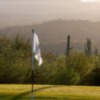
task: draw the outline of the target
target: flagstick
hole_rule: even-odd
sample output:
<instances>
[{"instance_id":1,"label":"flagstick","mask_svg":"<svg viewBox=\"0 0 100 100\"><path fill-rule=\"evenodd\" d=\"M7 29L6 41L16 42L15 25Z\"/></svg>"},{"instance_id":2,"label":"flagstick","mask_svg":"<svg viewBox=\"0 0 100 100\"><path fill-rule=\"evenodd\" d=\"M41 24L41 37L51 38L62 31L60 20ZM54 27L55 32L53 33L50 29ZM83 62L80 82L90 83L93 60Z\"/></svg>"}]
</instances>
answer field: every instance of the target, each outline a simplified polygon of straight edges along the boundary
<instances>
[{"instance_id":1,"label":"flagstick","mask_svg":"<svg viewBox=\"0 0 100 100\"><path fill-rule=\"evenodd\" d=\"M33 80L34 76L33 72L34 68L34 55L33 51L34 45L33 40L34 42L33 38L34 40L34 29L32 29L32 100L34 100L34 93L33 89L34 79Z\"/></svg>"}]
</instances>

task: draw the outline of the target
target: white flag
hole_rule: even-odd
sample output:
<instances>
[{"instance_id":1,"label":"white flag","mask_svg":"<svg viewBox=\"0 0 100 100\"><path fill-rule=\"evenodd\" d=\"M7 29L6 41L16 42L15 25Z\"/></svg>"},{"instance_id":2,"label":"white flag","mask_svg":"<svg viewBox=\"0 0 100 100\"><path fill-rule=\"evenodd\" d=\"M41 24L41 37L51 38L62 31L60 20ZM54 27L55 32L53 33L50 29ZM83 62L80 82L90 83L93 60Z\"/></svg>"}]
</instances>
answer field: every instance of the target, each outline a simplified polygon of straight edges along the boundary
<instances>
[{"instance_id":1,"label":"white flag","mask_svg":"<svg viewBox=\"0 0 100 100\"><path fill-rule=\"evenodd\" d=\"M33 33L33 49L32 47L33 52L35 55L35 57L38 61L39 66L43 63L42 56L41 58L41 53L39 45L39 41L38 37L36 33Z\"/></svg>"}]
</instances>

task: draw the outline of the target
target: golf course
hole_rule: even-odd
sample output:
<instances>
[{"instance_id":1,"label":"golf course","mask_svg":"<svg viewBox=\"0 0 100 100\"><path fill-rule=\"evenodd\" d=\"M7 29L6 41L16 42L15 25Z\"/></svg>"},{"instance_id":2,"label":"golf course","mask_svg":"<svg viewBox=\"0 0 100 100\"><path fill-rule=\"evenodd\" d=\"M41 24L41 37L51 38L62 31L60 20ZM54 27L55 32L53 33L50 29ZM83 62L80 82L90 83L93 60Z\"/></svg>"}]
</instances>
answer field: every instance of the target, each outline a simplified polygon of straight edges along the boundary
<instances>
[{"instance_id":1,"label":"golf course","mask_svg":"<svg viewBox=\"0 0 100 100\"><path fill-rule=\"evenodd\" d=\"M34 85L34 96L35 100L100 100L100 87L96 86L98 87L94 86L71 86L55 85ZM11 84L9 85L7 84L1 84L0 87L0 100L31 100L32 96L31 87L31 85L24 85L18 84L20 85L13 84L15 85Z\"/></svg>"}]
</instances>

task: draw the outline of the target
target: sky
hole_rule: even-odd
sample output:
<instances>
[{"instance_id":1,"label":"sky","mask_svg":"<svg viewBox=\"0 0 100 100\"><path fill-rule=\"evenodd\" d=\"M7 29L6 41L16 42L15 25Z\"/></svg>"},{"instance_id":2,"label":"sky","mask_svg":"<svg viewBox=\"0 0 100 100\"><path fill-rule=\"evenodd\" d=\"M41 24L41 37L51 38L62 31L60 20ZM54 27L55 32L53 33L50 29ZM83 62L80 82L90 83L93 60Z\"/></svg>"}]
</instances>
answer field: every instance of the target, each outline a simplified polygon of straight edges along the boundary
<instances>
[{"instance_id":1,"label":"sky","mask_svg":"<svg viewBox=\"0 0 100 100\"><path fill-rule=\"evenodd\" d=\"M0 0L0 25L1 29L2 27L23 25L27 25L45 22L46 21L58 19L71 20L85 20L96 21L100 21L100 0Z\"/></svg>"}]
</instances>

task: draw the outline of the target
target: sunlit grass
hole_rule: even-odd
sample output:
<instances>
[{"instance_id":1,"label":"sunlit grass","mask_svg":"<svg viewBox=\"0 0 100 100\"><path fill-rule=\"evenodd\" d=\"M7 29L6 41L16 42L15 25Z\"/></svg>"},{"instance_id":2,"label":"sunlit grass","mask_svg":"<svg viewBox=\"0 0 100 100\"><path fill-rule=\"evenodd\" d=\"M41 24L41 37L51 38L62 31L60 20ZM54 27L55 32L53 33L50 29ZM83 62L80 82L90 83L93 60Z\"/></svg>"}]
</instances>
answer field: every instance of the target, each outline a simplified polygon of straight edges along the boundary
<instances>
[{"instance_id":1,"label":"sunlit grass","mask_svg":"<svg viewBox=\"0 0 100 100\"><path fill-rule=\"evenodd\" d=\"M100 87L86 86L69 86L53 85L34 85L34 92L35 100L100 100ZM30 100L32 95L31 90L31 85L0 85L0 100Z\"/></svg>"}]
</instances>

